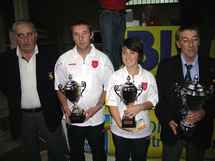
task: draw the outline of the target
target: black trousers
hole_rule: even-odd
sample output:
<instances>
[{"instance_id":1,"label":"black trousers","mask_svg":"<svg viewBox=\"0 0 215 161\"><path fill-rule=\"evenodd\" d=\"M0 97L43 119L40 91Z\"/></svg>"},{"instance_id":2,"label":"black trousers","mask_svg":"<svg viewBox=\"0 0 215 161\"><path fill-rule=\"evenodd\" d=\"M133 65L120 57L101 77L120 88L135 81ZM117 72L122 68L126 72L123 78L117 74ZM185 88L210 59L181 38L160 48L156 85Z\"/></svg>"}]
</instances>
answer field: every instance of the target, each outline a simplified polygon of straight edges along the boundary
<instances>
[{"instance_id":1,"label":"black trousers","mask_svg":"<svg viewBox=\"0 0 215 161\"><path fill-rule=\"evenodd\" d=\"M186 150L186 161L204 161L205 151L206 150L201 150L195 147L194 143L191 141L186 141L182 139L178 139L177 143L173 146L169 146L165 144L163 144L163 156L162 160L165 161L179 161L182 153L184 147Z\"/></svg>"},{"instance_id":2,"label":"black trousers","mask_svg":"<svg viewBox=\"0 0 215 161\"><path fill-rule=\"evenodd\" d=\"M60 125L53 133L49 131L45 123L42 112L32 113L30 113L22 112L22 127L21 131L20 140L22 144L24 152L24 160L27 161L41 161L40 153L39 138L39 131L41 132L47 144L48 156L48 160L51 161L64 161L65 159L64 143L61 129Z\"/></svg>"},{"instance_id":3,"label":"black trousers","mask_svg":"<svg viewBox=\"0 0 215 161\"><path fill-rule=\"evenodd\" d=\"M129 161L130 153L131 151L132 161L146 161L146 158L149 145L150 140L150 136L144 138L134 139L130 139L121 137L116 135L112 133L114 145L115 145L115 153L116 161Z\"/></svg>"},{"instance_id":4,"label":"black trousers","mask_svg":"<svg viewBox=\"0 0 215 161\"><path fill-rule=\"evenodd\" d=\"M70 125L67 124L68 139L70 148L70 161L85 161L84 151L85 137L87 138L89 145L91 149L91 152L93 156L93 161L106 161L107 159L104 148L104 122L103 124L96 126L92 127L94 126L81 127Z\"/></svg>"}]
</instances>

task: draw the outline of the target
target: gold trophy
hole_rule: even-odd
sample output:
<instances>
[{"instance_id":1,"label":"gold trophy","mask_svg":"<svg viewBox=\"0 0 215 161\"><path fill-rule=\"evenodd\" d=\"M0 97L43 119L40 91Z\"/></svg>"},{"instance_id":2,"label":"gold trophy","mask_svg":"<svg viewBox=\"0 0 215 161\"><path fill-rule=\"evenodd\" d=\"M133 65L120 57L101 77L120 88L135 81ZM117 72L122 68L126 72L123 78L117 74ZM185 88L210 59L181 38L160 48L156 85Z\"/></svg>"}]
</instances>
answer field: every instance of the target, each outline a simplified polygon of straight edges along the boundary
<instances>
[{"instance_id":1,"label":"gold trophy","mask_svg":"<svg viewBox=\"0 0 215 161\"><path fill-rule=\"evenodd\" d=\"M70 73L69 77L69 81L65 84L64 88L63 85L59 84L58 87L61 93L62 93L67 97L69 101L73 103L73 109L72 109L70 117L71 123L83 123L86 117L87 116L83 114L84 110L80 108L77 104L84 91L86 87L86 82L82 81L80 87L79 84L77 82L72 80L72 76Z\"/></svg>"},{"instance_id":2,"label":"gold trophy","mask_svg":"<svg viewBox=\"0 0 215 161\"><path fill-rule=\"evenodd\" d=\"M126 106L127 107L133 105L141 93L142 93L143 89L142 85L139 85L139 86L138 90L137 88L134 84L130 82L130 76L128 76L127 79L127 81L121 88L117 85L114 86L114 89L116 93L120 98L120 101L124 101L123 102ZM131 118L128 116L123 115L122 122L122 127L125 128L135 128L136 126L136 124L135 117Z\"/></svg>"}]
</instances>

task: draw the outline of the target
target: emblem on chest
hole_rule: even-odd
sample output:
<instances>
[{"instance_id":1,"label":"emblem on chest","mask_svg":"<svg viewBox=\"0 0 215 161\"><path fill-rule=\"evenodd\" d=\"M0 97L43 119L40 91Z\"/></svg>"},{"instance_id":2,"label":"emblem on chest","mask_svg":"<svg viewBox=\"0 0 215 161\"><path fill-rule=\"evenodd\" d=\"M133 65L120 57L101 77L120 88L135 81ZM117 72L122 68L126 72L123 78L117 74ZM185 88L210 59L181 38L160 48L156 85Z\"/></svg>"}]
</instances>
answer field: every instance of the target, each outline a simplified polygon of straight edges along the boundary
<instances>
[{"instance_id":1,"label":"emblem on chest","mask_svg":"<svg viewBox=\"0 0 215 161\"><path fill-rule=\"evenodd\" d=\"M97 68L99 63L98 61L92 61L92 66L93 68Z\"/></svg>"}]
</instances>

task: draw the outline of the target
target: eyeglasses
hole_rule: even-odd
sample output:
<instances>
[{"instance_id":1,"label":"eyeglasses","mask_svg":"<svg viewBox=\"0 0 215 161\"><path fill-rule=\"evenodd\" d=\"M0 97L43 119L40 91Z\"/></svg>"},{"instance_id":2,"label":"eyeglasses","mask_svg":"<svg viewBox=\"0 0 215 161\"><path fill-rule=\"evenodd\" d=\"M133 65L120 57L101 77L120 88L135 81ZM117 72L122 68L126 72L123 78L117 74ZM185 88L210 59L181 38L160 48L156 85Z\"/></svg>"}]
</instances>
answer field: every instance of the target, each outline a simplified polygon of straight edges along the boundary
<instances>
[{"instance_id":1,"label":"eyeglasses","mask_svg":"<svg viewBox=\"0 0 215 161\"><path fill-rule=\"evenodd\" d=\"M187 43L191 41L194 43L195 42L199 42L200 38L198 37L193 37L191 40L187 38L182 38L180 41L184 42L182 43Z\"/></svg>"}]
</instances>

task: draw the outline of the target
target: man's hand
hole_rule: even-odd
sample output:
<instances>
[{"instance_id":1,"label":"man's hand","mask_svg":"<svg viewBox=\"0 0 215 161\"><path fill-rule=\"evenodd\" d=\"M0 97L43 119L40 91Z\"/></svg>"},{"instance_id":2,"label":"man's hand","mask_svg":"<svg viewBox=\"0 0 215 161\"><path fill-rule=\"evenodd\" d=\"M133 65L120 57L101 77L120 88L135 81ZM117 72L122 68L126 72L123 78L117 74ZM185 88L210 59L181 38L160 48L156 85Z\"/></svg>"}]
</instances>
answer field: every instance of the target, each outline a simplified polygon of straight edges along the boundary
<instances>
[{"instance_id":1,"label":"man's hand","mask_svg":"<svg viewBox=\"0 0 215 161\"><path fill-rule=\"evenodd\" d=\"M98 104L97 106L89 108L88 110L83 113L84 114L88 114L84 121L85 122L90 118L94 116L96 112L97 113L100 109L100 107Z\"/></svg>"},{"instance_id":2,"label":"man's hand","mask_svg":"<svg viewBox=\"0 0 215 161\"><path fill-rule=\"evenodd\" d=\"M172 120L168 123L171 129L172 129L174 134L177 135L177 130L176 129L178 126L178 124L176 123Z\"/></svg>"},{"instance_id":3,"label":"man's hand","mask_svg":"<svg viewBox=\"0 0 215 161\"><path fill-rule=\"evenodd\" d=\"M70 118L71 112L69 108L68 108L64 109L64 110L67 123L71 124L71 122Z\"/></svg>"},{"instance_id":4,"label":"man's hand","mask_svg":"<svg viewBox=\"0 0 215 161\"><path fill-rule=\"evenodd\" d=\"M187 120L189 123L193 123L193 124L203 119L205 115L205 113L204 109L200 108L202 109L198 109L200 110L194 112L190 112L190 114L187 118Z\"/></svg>"},{"instance_id":5,"label":"man's hand","mask_svg":"<svg viewBox=\"0 0 215 161\"><path fill-rule=\"evenodd\" d=\"M60 101L64 111L67 123L70 124L71 124L71 121L69 116L71 115L71 112L69 108L68 107L67 99L65 95L63 94L58 90L56 92Z\"/></svg>"}]
</instances>

